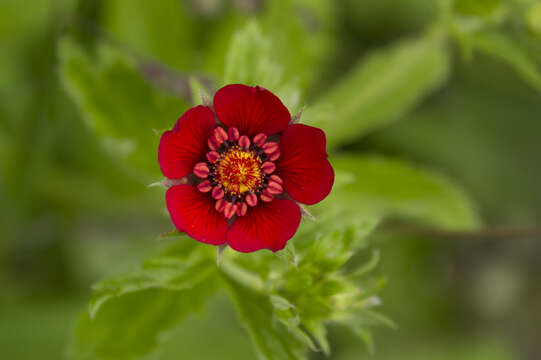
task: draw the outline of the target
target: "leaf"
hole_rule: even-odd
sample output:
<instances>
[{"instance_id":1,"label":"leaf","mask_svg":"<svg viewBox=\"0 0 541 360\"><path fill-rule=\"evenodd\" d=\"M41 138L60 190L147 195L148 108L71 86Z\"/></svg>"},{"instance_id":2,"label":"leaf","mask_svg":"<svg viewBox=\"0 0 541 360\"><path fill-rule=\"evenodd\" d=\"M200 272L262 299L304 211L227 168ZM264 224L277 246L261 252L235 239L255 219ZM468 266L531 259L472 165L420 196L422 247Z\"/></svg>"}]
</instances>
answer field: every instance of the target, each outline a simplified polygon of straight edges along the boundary
<instances>
[{"instance_id":1,"label":"leaf","mask_svg":"<svg viewBox=\"0 0 541 360\"><path fill-rule=\"evenodd\" d=\"M488 15L492 13L502 5L502 0L454 0L454 9L458 12L465 15L470 15L481 16Z\"/></svg>"},{"instance_id":2,"label":"leaf","mask_svg":"<svg viewBox=\"0 0 541 360\"><path fill-rule=\"evenodd\" d=\"M185 317L195 311L200 311L209 297L217 290L216 278L212 277L192 288L178 291L161 288L155 288L133 292L113 299L103 306L93 319L86 313L81 317L76 330L77 339L71 350L74 358L82 359L86 357L112 360L135 359L142 355L150 353L158 344L165 331L177 324Z\"/></svg>"},{"instance_id":3,"label":"leaf","mask_svg":"<svg viewBox=\"0 0 541 360\"><path fill-rule=\"evenodd\" d=\"M444 177L436 173L412 166L406 162L375 156L344 155L332 159L333 166L338 171L345 171L355 178L353 182L333 190L330 195L317 209L317 217L323 226L333 226L338 228L353 221L369 217L398 218L423 222L435 226L448 229L471 229L476 227L480 221L471 201L461 189Z\"/></svg>"},{"instance_id":4,"label":"leaf","mask_svg":"<svg viewBox=\"0 0 541 360\"><path fill-rule=\"evenodd\" d=\"M499 59L504 62L514 70L523 80L536 89L541 91L541 72L539 67L526 51L520 46L518 42L508 35L502 32L486 32L473 35L472 42L475 48L488 55Z\"/></svg>"},{"instance_id":5,"label":"leaf","mask_svg":"<svg viewBox=\"0 0 541 360\"><path fill-rule=\"evenodd\" d=\"M405 114L421 101L427 95L442 85L447 78L449 70L449 52L445 44L445 39L438 34L430 34L422 37L400 42L388 48L375 51L362 60L339 82L326 93L313 105L308 107L302 118L311 125L322 128L326 133L328 146L332 147L353 140L370 131L383 126Z\"/></svg>"},{"instance_id":6,"label":"leaf","mask_svg":"<svg viewBox=\"0 0 541 360\"><path fill-rule=\"evenodd\" d=\"M77 338L71 348L72 355L76 358L81 358L96 356L102 359L133 359L150 352L158 345L159 336L179 322L188 314L202 309L206 301L218 288L219 280L213 260L207 248L203 249L194 242L181 241L171 247L164 253L146 261L142 270L135 274L103 281L94 287L95 292L89 303L90 311L82 316L77 327Z\"/></svg>"},{"instance_id":7,"label":"leaf","mask_svg":"<svg viewBox=\"0 0 541 360\"><path fill-rule=\"evenodd\" d=\"M526 15L526 18L528 26L531 32L532 32L537 35L541 35L541 2L534 2L536 3L532 4Z\"/></svg>"},{"instance_id":8,"label":"leaf","mask_svg":"<svg viewBox=\"0 0 541 360\"><path fill-rule=\"evenodd\" d=\"M159 170L156 158L158 139L152 133L152 129L160 129L172 127L177 118L187 107L187 103L177 98L159 93L141 77L132 61L110 47L102 45L98 48L97 58L94 62L82 49L68 38L64 38L59 42L58 53L60 60L60 76L65 89L77 106L89 126L100 137L102 145L129 171L135 170L144 174L157 174ZM132 166L126 166L125 162Z\"/></svg>"},{"instance_id":9,"label":"leaf","mask_svg":"<svg viewBox=\"0 0 541 360\"><path fill-rule=\"evenodd\" d=\"M280 322L273 318L273 306L268 298L245 287L225 275L226 287L230 295L240 320L248 332L256 349L259 359L269 360L280 359L306 359L303 343L295 337L290 334L285 326Z\"/></svg>"},{"instance_id":10,"label":"leaf","mask_svg":"<svg viewBox=\"0 0 541 360\"><path fill-rule=\"evenodd\" d=\"M291 82L285 82L283 78L283 68L271 58L271 42L269 38L265 37L258 23L254 21L249 21L246 26L233 34L230 46L226 56L223 85L234 83L240 83L252 86L261 86L270 90L277 94L287 107L293 112L297 111L299 99L299 92L295 84Z\"/></svg>"}]
</instances>

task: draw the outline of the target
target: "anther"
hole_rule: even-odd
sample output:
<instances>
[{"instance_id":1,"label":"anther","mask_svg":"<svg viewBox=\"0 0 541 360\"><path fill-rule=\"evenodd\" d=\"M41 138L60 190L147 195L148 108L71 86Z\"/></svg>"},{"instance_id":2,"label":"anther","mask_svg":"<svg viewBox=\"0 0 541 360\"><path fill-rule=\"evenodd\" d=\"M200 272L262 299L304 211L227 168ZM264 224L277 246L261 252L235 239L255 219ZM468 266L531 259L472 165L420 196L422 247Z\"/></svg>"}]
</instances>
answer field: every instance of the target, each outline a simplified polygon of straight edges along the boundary
<instances>
[{"instance_id":1,"label":"anther","mask_svg":"<svg viewBox=\"0 0 541 360\"><path fill-rule=\"evenodd\" d=\"M261 200L265 202L271 202L273 199L273 195L268 192L268 190L265 190L260 196Z\"/></svg>"},{"instance_id":2,"label":"anther","mask_svg":"<svg viewBox=\"0 0 541 360\"><path fill-rule=\"evenodd\" d=\"M197 187L199 191L205 193L209 192L212 188L212 186L209 180L206 180L197 185Z\"/></svg>"},{"instance_id":3,"label":"anther","mask_svg":"<svg viewBox=\"0 0 541 360\"><path fill-rule=\"evenodd\" d=\"M283 187L278 183L273 181L269 181L268 184L267 190L269 194L276 195L281 194L283 191Z\"/></svg>"},{"instance_id":4,"label":"anther","mask_svg":"<svg viewBox=\"0 0 541 360\"><path fill-rule=\"evenodd\" d=\"M193 171L195 175L201 178L206 178L208 175L210 170L209 169L206 163L202 162L195 164Z\"/></svg>"},{"instance_id":5,"label":"anther","mask_svg":"<svg viewBox=\"0 0 541 360\"><path fill-rule=\"evenodd\" d=\"M270 180L271 180L277 183L282 185L283 184L283 180L277 175L274 174L270 176Z\"/></svg>"},{"instance_id":6,"label":"anther","mask_svg":"<svg viewBox=\"0 0 541 360\"><path fill-rule=\"evenodd\" d=\"M228 133L221 127L216 127L214 130L214 137L216 140L218 144L220 144L228 140Z\"/></svg>"},{"instance_id":7,"label":"anther","mask_svg":"<svg viewBox=\"0 0 541 360\"><path fill-rule=\"evenodd\" d=\"M267 138L267 137L265 134L261 133L254 136L253 140L254 144L260 147L264 144Z\"/></svg>"},{"instance_id":8,"label":"anther","mask_svg":"<svg viewBox=\"0 0 541 360\"><path fill-rule=\"evenodd\" d=\"M240 147L247 149L250 147L250 142L249 138L245 135L244 135L239 138L238 143Z\"/></svg>"},{"instance_id":9,"label":"anther","mask_svg":"<svg viewBox=\"0 0 541 360\"><path fill-rule=\"evenodd\" d=\"M248 193L246 196L245 200L248 205L252 207L256 206L258 202L257 196L256 195L252 193Z\"/></svg>"},{"instance_id":10,"label":"anther","mask_svg":"<svg viewBox=\"0 0 541 360\"><path fill-rule=\"evenodd\" d=\"M244 216L247 212L248 207L246 203L244 202L237 204L237 210L236 212L238 216Z\"/></svg>"},{"instance_id":11,"label":"anther","mask_svg":"<svg viewBox=\"0 0 541 360\"><path fill-rule=\"evenodd\" d=\"M276 161L280 156L280 152L281 151L277 150L273 153L268 155L268 159L271 161Z\"/></svg>"},{"instance_id":12,"label":"anther","mask_svg":"<svg viewBox=\"0 0 541 360\"><path fill-rule=\"evenodd\" d=\"M262 147L263 151L268 155L273 153L278 150L278 144L275 142L266 142Z\"/></svg>"},{"instance_id":13,"label":"anther","mask_svg":"<svg viewBox=\"0 0 541 360\"><path fill-rule=\"evenodd\" d=\"M276 166L274 163L270 162L266 162L262 164L262 169L266 174L270 174L274 172L276 168Z\"/></svg>"},{"instance_id":14,"label":"anther","mask_svg":"<svg viewBox=\"0 0 541 360\"><path fill-rule=\"evenodd\" d=\"M224 216L228 219L230 219L235 214L237 209L237 205L230 202L226 202L224 210Z\"/></svg>"},{"instance_id":15,"label":"anther","mask_svg":"<svg viewBox=\"0 0 541 360\"><path fill-rule=\"evenodd\" d=\"M207 142L208 147L212 150L215 151L220 147L212 137L208 139Z\"/></svg>"},{"instance_id":16,"label":"anther","mask_svg":"<svg viewBox=\"0 0 541 360\"><path fill-rule=\"evenodd\" d=\"M224 210L226 203L224 199L221 199L216 202L215 207L216 211L219 211L217 212L222 213Z\"/></svg>"},{"instance_id":17,"label":"anther","mask_svg":"<svg viewBox=\"0 0 541 360\"><path fill-rule=\"evenodd\" d=\"M240 136L238 129L234 127L230 127L228 130L228 134L229 138L230 141L234 142L238 140Z\"/></svg>"},{"instance_id":18,"label":"anther","mask_svg":"<svg viewBox=\"0 0 541 360\"><path fill-rule=\"evenodd\" d=\"M217 186L213 188L211 196L216 200L222 199L224 196L224 192L222 188L218 186Z\"/></svg>"},{"instance_id":19,"label":"anther","mask_svg":"<svg viewBox=\"0 0 541 360\"><path fill-rule=\"evenodd\" d=\"M206 156L207 160L211 163L213 163L217 161L219 159L220 155L218 152L214 151L211 151L206 154Z\"/></svg>"}]
</instances>

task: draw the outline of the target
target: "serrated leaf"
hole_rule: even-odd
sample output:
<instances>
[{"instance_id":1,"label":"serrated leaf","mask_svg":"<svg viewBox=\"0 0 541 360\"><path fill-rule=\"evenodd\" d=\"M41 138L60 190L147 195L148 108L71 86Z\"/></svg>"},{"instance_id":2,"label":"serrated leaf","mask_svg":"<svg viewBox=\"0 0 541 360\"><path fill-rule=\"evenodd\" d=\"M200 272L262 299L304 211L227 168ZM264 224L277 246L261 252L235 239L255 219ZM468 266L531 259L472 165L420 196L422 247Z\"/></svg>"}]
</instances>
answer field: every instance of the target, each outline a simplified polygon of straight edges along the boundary
<instances>
[{"instance_id":1,"label":"serrated leaf","mask_svg":"<svg viewBox=\"0 0 541 360\"><path fill-rule=\"evenodd\" d=\"M269 360L288 359L306 359L304 347L302 342L290 333L282 323L273 318L274 313L272 304L268 298L249 289L241 285L226 275L224 275L226 286L237 312L239 319L242 323L249 334L255 347L259 359Z\"/></svg>"},{"instance_id":2,"label":"serrated leaf","mask_svg":"<svg viewBox=\"0 0 541 360\"><path fill-rule=\"evenodd\" d=\"M87 357L114 360L133 359L150 352L157 346L159 337L167 330L179 322L189 313L202 309L208 297L215 293L218 288L219 280L217 270L207 248L203 248L190 241L182 241L172 245L161 255L151 258L144 263L143 269L135 274L102 281L93 288L95 292L89 303L89 312L81 317L77 330L77 338L72 345L71 351L74 358L83 359Z\"/></svg>"},{"instance_id":3,"label":"serrated leaf","mask_svg":"<svg viewBox=\"0 0 541 360\"><path fill-rule=\"evenodd\" d=\"M303 117L304 121L321 128L326 132L328 148L353 140L366 133L389 123L409 111L430 93L442 85L447 78L449 70L449 52L443 37L435 33L400 42L385 49L375 51L362 60L339 82L326 93L313 105L308 107Z\"/></svg>"},{"instance_id":4,"label":"serrated leaf","mask_svg":"<svg viewBox=\"0 0 541 360\"><path fill-rule=\"evenodd\" d=\"M85 359L124 360L135 359L152 351L159 344L159 340L165 331L177 324L186 316L202 309L206 301L217 289L216 278L211 277L192 288L178 291L161 288L156 288L133 292L120 297L112 299L102 306L93 319L86 313L82 315L76 330L76 339L70 350L73 359Z\"/></svg>"},{"instance_id":5,"label":"serrated leaf","mask_svg":"<svg viewBox=\"0 0 541 360\"><path fill-rule=\"evenodd\" d=\"M356 177L354 182L333 190L328 198L318 208L318 221L329 226L340 227L367 216L389 218L397 218L418 221L442 228L453 229L472 229L479 225L480 220L471 201L459 187L440 174L413 166L404 161L389 159L377 156L345 155L331 159L336 170L346 171Z\"/></svg>"},{"instance_id":6,"label":"serrated leaf","mask_svg":"<svg viewBox=\"0 0 541 360\"><path fill-rule=\"evenodd\" d=\"M537 63L530 56L519 44L519 42L515 40L507 34L502 32L486 32L473 35L472 42L475 48L488 55L499 59L504 62L509 66L526 82L536 89L541 91L541 71Z\"/></svg>"},{"instance_id":7,"label":"serrated leaf","mask_svg":"<svg viewBox=\"0 0 541 360\"><path fill-rule=\"evenodd\" d=\"M157 174L159 169L156 159L156 150L159 139L152 135L153 129L170 128L187 107L187 103L177 98L159 93L141 77L133 61L109 46L99 44L95 62L82 49L66 37L59 42L58 53L60 60L60 76L65 89L75 103L88 124L100 138L104 148L122 163L129 170L150 174Z\"/></svg>"}]
</instances>

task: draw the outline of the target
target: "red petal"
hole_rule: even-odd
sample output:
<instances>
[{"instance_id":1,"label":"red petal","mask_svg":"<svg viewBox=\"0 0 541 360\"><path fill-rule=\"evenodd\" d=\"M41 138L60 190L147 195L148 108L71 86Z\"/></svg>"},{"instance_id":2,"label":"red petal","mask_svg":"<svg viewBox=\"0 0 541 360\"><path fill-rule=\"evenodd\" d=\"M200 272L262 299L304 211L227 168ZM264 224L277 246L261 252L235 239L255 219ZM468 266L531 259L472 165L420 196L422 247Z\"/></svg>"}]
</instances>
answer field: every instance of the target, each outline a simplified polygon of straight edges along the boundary
<instances>
[{"instance_id":1,"label":"red petal","mask_svg":"<svg viewBox=\"0 0 541 360\"><path fill-rule=\"evenodd\" d=\"M222 123L230 127L234 126L238 129L241 135L253 136L260 133L264 133L270 135L283 131L287 126L291 120L291 116L288 110L276 96L269 91L260 87L252 87L240 84L234 84L223 87L215 94L214 101L214 108L219 119Z\"/></svg>"},{"instance_id":2,"label":"red petal","mask_svg":"<svg viewBox=\"0 0 541 360\"><path fill-rule=\"evenodd\" d=\"M227 242L229 246L235 250L242 252L251 252L266 248L275 252L284 248L287 242L296 232L300 223L301 217L301 213L298 205L290 200L276 199L269 203L262 203L256 207L248 209L246 215L236 219L229 231L227 235Z\"/></svg>"},{"instance_id":3,"label":"red petal","mask_svg":"<svg viewBox=\"0 0 541 360\"><path fill-rule=\"evenodd\" d=\"M301 124L295 124L290 126L284 131L280 141L280 148L281 156L278 160L276 173L283 179L285 191L295 200L304 204L311 205L319 202L325 198L331 191L334 181L334 172L332 167L327 159L325 134L320 129Z\"/></svg>"},{"instance_id":4,"label":"red petal","mask_svg":"<svg viewBox=\"0 0 541 360\"><path fill-rule=\"evenodd\" d=\"M179 119L172 130L166 132L162 135L158 151L158 159L162 172L167 178L174 179L178 179L192 173L193 168L196 163L205 159L205 153L208 151L207 140L212 134L215 124L214 115L210 107L202 106L198 106L190 109L183 114Z\"/></svg>"},{"instance_id":5,"label":"red petal","mask_svg":"<svg viewBox=\"0 0 541 360\"><path fill-rule=\"evenodd\" d=\"M177 185L168 189L166 193L166 203L172 220L176 228L180 231L185 231L189 236L198 241L209 244L216 245L220 245L225 243L228 226L224 216L215 210L215 201L207 194L199 192L195 186L187 185Z\"/></svg>"}]
</instances>

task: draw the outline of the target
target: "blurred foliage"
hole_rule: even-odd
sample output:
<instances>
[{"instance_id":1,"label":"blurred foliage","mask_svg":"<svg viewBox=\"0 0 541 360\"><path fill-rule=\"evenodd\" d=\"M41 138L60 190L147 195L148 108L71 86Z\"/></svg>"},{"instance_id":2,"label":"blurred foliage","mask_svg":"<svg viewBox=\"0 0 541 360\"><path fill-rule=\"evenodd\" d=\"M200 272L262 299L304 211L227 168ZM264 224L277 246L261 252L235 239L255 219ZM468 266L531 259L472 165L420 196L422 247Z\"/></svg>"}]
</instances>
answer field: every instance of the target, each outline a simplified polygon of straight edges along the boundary
<instances>
[{"instance_id":1,"label":"blurred foliage","mask_svg":"<svg viewBox=\"0 0 541 360\"><path fill-rule=\"evenodd\" d=\"M371 356L376 359L535 359L540 350L536 332L520 324L541 322L539 284L520 274L539 272L539 246L535 242L469 243L384 232L387 225L398 222L450 231L472 231L483 223L512 226L537 225L541 209L539 154L541 69L540 2L535 0L386 0L382 1L330 0L177 0L149 1L37 0L27 1L3 0L0 6L0 227L5 230L0 243L0 306L0 343L6 358L153 359L234 357L240 359L326 358L355 359ZM263 86L279 94L294 115L304 108L301 121L325 129L337 182L330 197L312 209L317 221L304 220L300 231L281 253L238 254L227 250L218 259L214 249L174 235L152 241L158 233L170 230L161 189L148 189L145 185L160 178L155 153L159 134L205 93L210 96L223 84L231 81ZM398 331L374 330L374 325L396 326ZM90 295L90 307L72 323ZM375 310L384 301L383 311L392 321ZM88 285L102 278L93 289L88 295Z\"/></svg>"}]
</instances>

